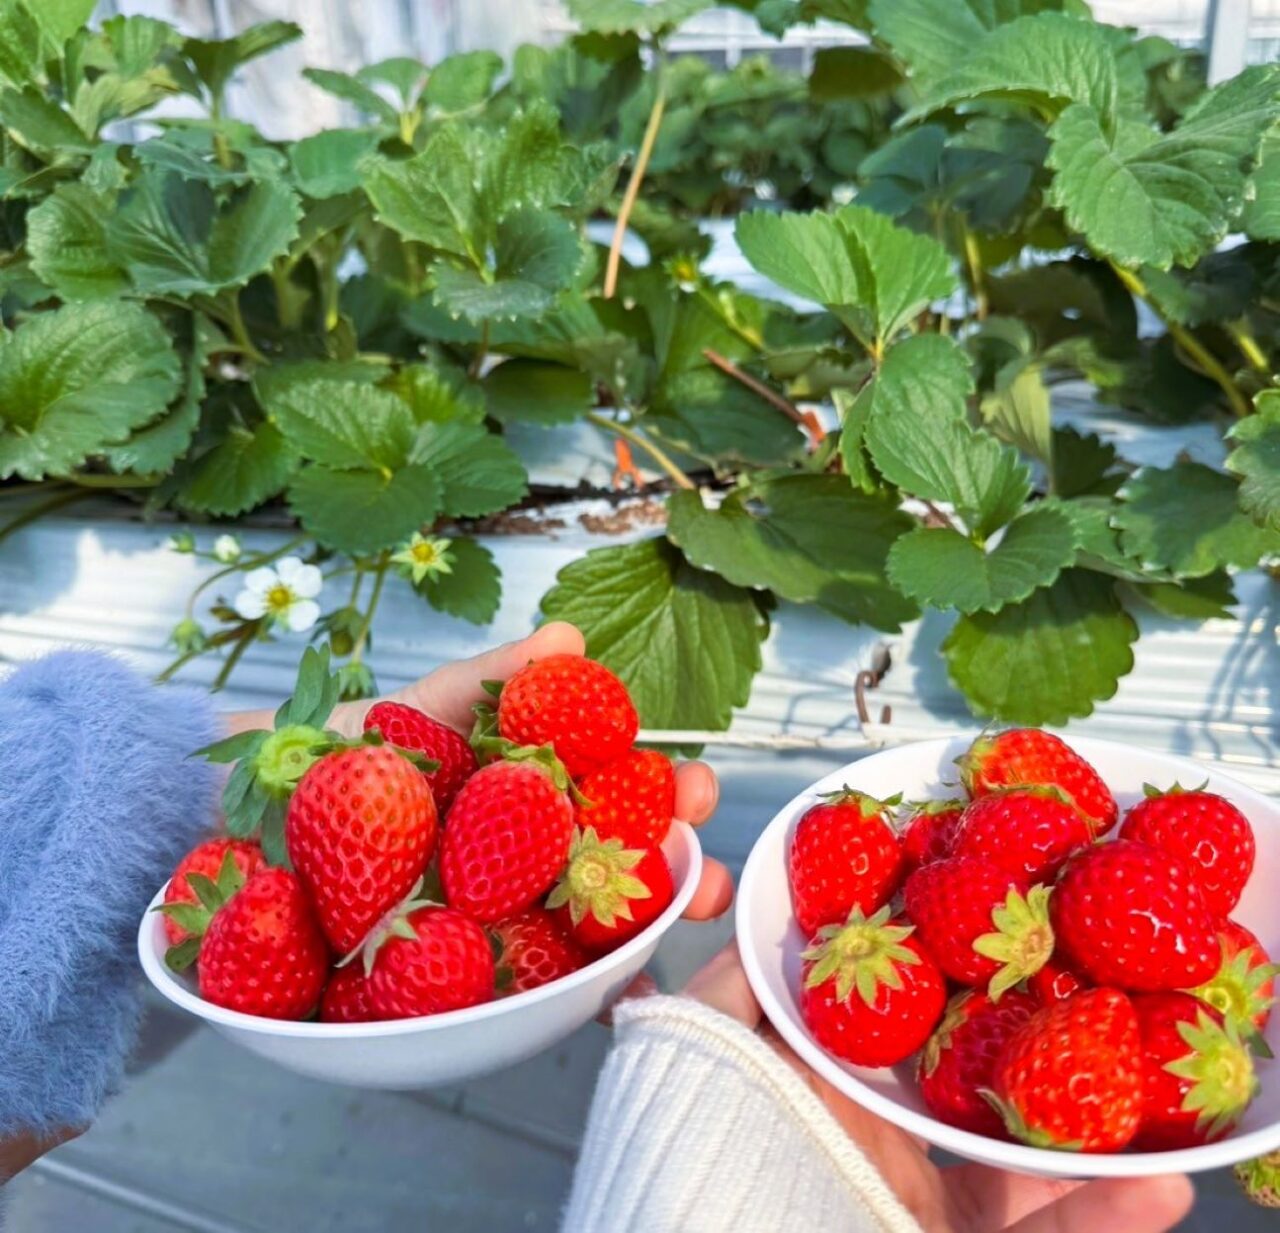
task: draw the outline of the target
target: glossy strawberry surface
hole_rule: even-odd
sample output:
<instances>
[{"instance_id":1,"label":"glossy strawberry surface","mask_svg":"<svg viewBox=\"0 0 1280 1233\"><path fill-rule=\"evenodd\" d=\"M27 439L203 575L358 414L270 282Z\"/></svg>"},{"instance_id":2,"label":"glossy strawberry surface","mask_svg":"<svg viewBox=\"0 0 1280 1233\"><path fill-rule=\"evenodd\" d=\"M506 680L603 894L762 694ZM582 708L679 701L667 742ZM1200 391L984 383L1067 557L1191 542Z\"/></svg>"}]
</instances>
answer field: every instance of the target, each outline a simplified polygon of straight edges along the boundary
<instances>
[{"instance_id":1,"label":"glossy strawberry surface","mask_svg":"<svg viewBox=\"0 0 1280 1233\"><path fill-rule=\"evenodd\" d=\"M364 731L377 729L390 744L421 753L439 764L438 770L426 773L440 819L444 817L461 787L478 766L475 754L466 738L453 729L413 707L400 703L386 701L375 704L364 719Z\"/></svg>"}]
</instances>

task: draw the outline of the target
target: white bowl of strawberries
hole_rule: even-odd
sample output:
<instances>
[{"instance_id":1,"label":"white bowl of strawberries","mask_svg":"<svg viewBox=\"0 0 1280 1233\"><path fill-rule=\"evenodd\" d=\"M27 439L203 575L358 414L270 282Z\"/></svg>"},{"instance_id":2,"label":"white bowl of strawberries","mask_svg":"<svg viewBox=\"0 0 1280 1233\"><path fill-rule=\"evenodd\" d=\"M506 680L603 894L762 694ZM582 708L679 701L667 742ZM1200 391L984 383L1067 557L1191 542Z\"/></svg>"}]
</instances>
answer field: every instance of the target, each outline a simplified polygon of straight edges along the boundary
<instances>
[{"instance_id":1,"label":"white bowl of strawberries","mask_svg":"<svg viewBox=\"0 0 1280 1233\"><path fill-rule=\"evenodd\" d=\"M326 658L308 651L294 698L281 712L274 732L235 737L207 752L218 761L237 761L224 798L230 837L203 843L184 859L139 925L139 953L145 973L161 994L244 1047L310 1078L374 1088L413 1089L454 1082L510 1065L551 1046L603 1011L641 970L697 889L702 857L693 828L673 820L675 771L660 752L633 749L637 716L623 685L606 668L582 657L556 656L530 664L507 681L477 753L462 736L411 707L383 702L370 710L363 741L344 741L322 728L335 699Z\"/></svg>"},{"instance_id":2,"label":"white bowl of strawberries","mask_svg":"<svg viewBox=\"0 0 1280 1233\"><path fill-rule=\"evenodd\" d=\"M1043 1175L1120 1177L1221 1168L1280 1148L1280 1017L1269 1015L1280 940L1280 804L1188 760L1108 742L1023 729L963 741L933 740L883 751L828 775L781 810L756 842L743 873L737 905L738 942L753 990L782 1038L816 1072L857 1103L930 1144L995 1167Z\"/></svg>"}]
</instances>

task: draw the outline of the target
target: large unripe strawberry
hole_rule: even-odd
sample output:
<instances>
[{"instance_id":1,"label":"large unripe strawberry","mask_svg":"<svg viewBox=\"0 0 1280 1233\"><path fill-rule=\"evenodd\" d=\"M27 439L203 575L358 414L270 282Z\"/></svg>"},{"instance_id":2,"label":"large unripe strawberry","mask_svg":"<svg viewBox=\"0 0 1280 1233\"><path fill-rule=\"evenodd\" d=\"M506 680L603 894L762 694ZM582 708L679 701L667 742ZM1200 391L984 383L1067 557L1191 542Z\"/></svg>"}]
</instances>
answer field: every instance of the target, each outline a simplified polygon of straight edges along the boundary
<instances>
[{"instance_id":1,"label":"large unripe strawberry","mask_svg":"<svg viewBox=\"0 0 1280 1233\"><path fill-rule=\"evenodd\" d=\"M573 830L573 811L564 770L554 759L535 755L530 760L497 762L484 767L466 782L451 809L442 845L441 874L447 902L483 923L497 923L529 907L553 885L568 859Z\"/></svg>"},{"instance_id":2,"label":"large unripe strawberry","mask_svg":"<svg viewBox=\"0 0 1280 1233\"><path fill-rule=\"evenodd\" d=\"M932 1114L943 1122L976 1133L998 1138L1007 1137L1002 1119L982 1093L992 1085L996 1063L1006 1042L1039 1009L1037 998L1014 989L995 1002L983 994L967 990L951 999L941 1022L925 1046L917 1069L921 1096Z\"/></svg>"},{"instance_id":3,"label":"large unripe strawberry","mask_svg":"<svg viewBox=\"0 0 1280 1233\"><path fill-rule=\"evenodd\" d=\"M952 844L952 855L983 857L1018 877L1024 885L1051 880L1070 853L1092 841L1089 825L1068 798L1055 788L1039 786L1030 788L998 789L971 802L960 819Z\"/></svg>"},{"instance_id":4,"label":"large unripe strawberry","mask_svg":"<svg viewBox=\"0 0 1280 1233\"><path fill-rule=\"evenodd\" d=\"M395 746L417 752L438 763L438 769L425 773L432 790L438 817L444 817L462 785L477 768L476 756L468 741L458 732L411 706L388 701L375 704L364 718L364 731L379 730L386 741Z\"/></svg>"},{"instance_id":5,"label":"large unripe strawberry","mask_svg":"<svg viewBox=\"0 0 1280 1233\"><path fill-rule=\"evenodd\" d=\"M355 1023L376 1021L378 1017L371 1004L368 978L362 966L357 963L352 963L333 971L325 988L320 1007L319 1018L321 1022L336 1023Z\"/></svg>"},{"instance_id":6,"label":"large unripe strawberry","mask_svg":"<svg viewBox=\"0 0 1280 1233\"><path fill-rule=\"evenodd\" d=\"M1195 998L1182 993L1153 993L1134 997L1143 1048L1144 1101L1142 1126L1132 1145L1142 1151L1159 1151L1190 1147L1220 1139L1236 1125L1258 1090L1252 1059L1234 1024L1224 1023Z\"/></svg>"},{"instance_id":7,"label":"large unripe strawberry","mask_svg":"<svg viewBox=\"0 0 1280 1233\"><path fill-rule=\"evenodd\" d=\"M253 874L213 916L200 947L197 961L200 993L205 1000L225 1008L267 1018L294 1020L305 1018L318 1004L329 970L330 953L298 876L283 868L267 868Z\"/></svg>"},{"instance_id":8,"label":"large unripe strawberry","mask_svg":"<svg viewBox=\"0 0 1280 1233\"><path fill-rule=\"evenodd\" d=\"M484 930L474 921L452 908L428 906L411 911L395 925L377 950L369 975L369 1002L378 1019L400 1019L431 1015L473 1006L493 999L495 991L495 967L492 947Z\"/></svg>"},{"instance_id":9,"label":"large unripe strawberry","mask_svg":"<svg viewBox=\"0 0 1280 1233\"><path fill-rule=\"evenodd\" d=\"M497 725L500 736L518 746L550 745L575 781L607 765L630 749L638 732L638 716L625 686L609 669L591 659L565 654L538 660L517 671L503 686L497 709Z\"/></svg>"},{"instance_id":10,"label":"large unripe strawberry","mask_svg":"<svg viewBox=\"0 0 1280 1233\"><path fill-rule=\"evenodd\" d=\"M1245 1036L1265 1030L1275 1001L1274 980L1280 973L1280 966L1273 963L1257 937L1244 926L1224 917L1217 922L1221 961L1217 970L1209 980L1189 991L1224 1017L1233 1021Z\"/></svg>"},{"instance_id":11,"label":"large unripe strawberry","mask_svg":"<svg viewBox=\"0 0 1280 1233\"><path fill-rule=\"evenodd\" d=\"M996 1065L991 1096L1011 1136L1033 1146L1093 1153L1119 1151L1134 1139L1141 1123L1144 1093L1143 1059L1137 1015L1129 998L1114 989L1089 989L1040 1010L1009 1039Z\"/></svg>"},{"instance_id":12,"label":"large unripe strawberry","mask_svg":"<svg viewBox=\"0 0 1280 1233\"><path fill-rule=\"evenodd\" d=\"M1118 808L1112 794L1096 770L1060 738L1038 729L1013 729L992 735L979 737L958 762L964 784L975 799L1003 786L1052 785L1064 791L1088 820L1095 836L1107 832L1117 821Z\"/></svg>"},{"instance_id":13,"label":"large unripe strawberry","mask_svg":"<svg viewBox=\"0 0 1280 1233\"><path fill-rule=\"evenodd\" d=\"M795 915L803 933L811 935L824 925L843 923L855 907L868 916L890 900L901 881L903 866L901 847L887 819L890 803L847 789L831 794L807 810L796 825L789 854L789 877Z\"/></svg>"},{"instance_id":14,"label":"large unripe strawberry","mask_svg":"<svg viewBox=\"0 0 1280 1233\"><path fill-rule=\"evenodd\" d=\"M166 888L164 899L166 905L183 904L197 906L200 900L187 878L192 874L200 875L215 883L225 860L229 853L243 880L265 866L265 859L257 843L245 840L219 838L204 842L187 853L178 864ZM169 944L176 946L193 937L193 933L182 926L172 913L164 913L164 925Z\"/></svg>"},{"instance_id":15,"label":"large unripe strawberry","mask_svg":"<svg viewBox=\"0 0 1280 1233\"><path fill-rule=\"evenodd\" d=\"M818 1043L837 1057L854 1064L873 1067L890 1066L904 1060L924 1044L942 1014L946 998L945 982L940 971L906 926L890 922L888 906L867 918L856 908L844 924L823 926L804 953L801 999L802 1016Z\"/></svg>"},{"instance_id":16,"label":"large unripe strawberry","mask_svg":"<svg viewBox=\"0 0 1280 1233\"><path fill-rule=\"evenodd\" d=\"M635 749L626 753L606 766L582 778L577 784L581 798L576 807L576 821L580 829L591 827L601 839L618 838L629 848L657 847L665 838L673 821L675 802L675 772L670 759L658 751Z\"/></svg>"},{"instance_id":17,"label":"large unripe strawberry","mask_svg":"<svg viewBox=\"0 0 1280 1233\"><path fill-rule=\"evenodd\" d=\"M1194 987L1209 979L1219 966L1220 954L1215 921L1186 863L1174 854L1131 840L1119 839L1080 851L1065 864L1052 896L1051 917L1063 960L1096 984L1149 992Z\"/></svg>"},{"instance_id":18,"label":"large unripe strawberry","mask_svg":"<svg viewBox=\"0 0 1280 1233\"><path fill-rule=\"evenodd\" d=\"M497 962L497 990L499 996L507 996L537 988L577 971L588 962L587 956L569 936L552 915L543 908L534 906L492 927L501 947Z\"/></svg>"},{"instance_id":19,"label":"large unripe strawberry","mask_svg":"<svg viewBox=\"0 0 1280 1233\"><path fill-rule=\"evenodd\" d=\"M1139 841L1170 852L1184 859L1194 874L1211 912L1225 917L1235 907L1252 872L1255 856L1255 842L1252 828L1242 813L1223 797L1205 791L1186 791L1176 785L1164 793L1147 785L1145 798L1128 810L1119 833L1121 838Z\"/></svg>"},{"instance_id":20,"label":"large unripe strawberry","mask_svg":"<svg viewBox=\"0 0 1280 1233\"><path fill-rule=\"evenodd\" d=\"M675 895L670 871L661 849L626 849L619 838L601 840L592 829L575 832L566 868L547 899L547 907L556 913L557 920L581 948L597 953L613 950L642 931L666 909Z\"/></svg>"},{"instance_id":21,"label":"large unripe strawberry","mask_svg":"<svg viewBox=\"0 0 1280 1233\"><path fill-rule=\"evenodd\" d=\"M1017 877L984 858L955 856L920 867L906 882L904 898L906 914L918 931L918 937L947 976L962 984L987 988L994 999L1041 968L1053 952L1054 938L1049 922L1047 889L1039 885L1022 895Z\"/></svg>"},{"instance_id":22,"label":"large unripe strawberry","mask_svg":"<svg viewBox=\"0 0 1280 1233\"><path fill-rule=\"evenodd\" d=\"M320 923L334 950L343 956L358 948L382 917L409 894L423 874L436 845L437 817L431 790L421 770L387 745L361 745L326 754L305 773L290 801L286 818L286 841L291 860L313 900Z\"/></svg>"},{"instance_id":23,"label":"large unripe strawberry","mask_svg":"<svg viewBox=\"0 0 1280 1233\"><path fill-rule=\"evenodd\" d=\"M959 822L967 803L957 799L928 800L913 805L901 833L904 877L922 865L946 858L952 853L952 845Z\"/></svg>"}]
</instances>

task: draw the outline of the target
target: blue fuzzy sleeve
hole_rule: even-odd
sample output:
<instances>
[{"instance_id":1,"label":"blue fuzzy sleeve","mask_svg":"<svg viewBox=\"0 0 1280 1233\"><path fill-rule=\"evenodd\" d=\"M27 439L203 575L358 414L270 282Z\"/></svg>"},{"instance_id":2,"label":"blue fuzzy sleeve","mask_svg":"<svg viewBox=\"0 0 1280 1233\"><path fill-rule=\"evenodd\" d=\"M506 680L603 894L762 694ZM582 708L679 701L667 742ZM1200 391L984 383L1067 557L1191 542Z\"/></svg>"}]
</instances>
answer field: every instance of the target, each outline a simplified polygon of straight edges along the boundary
<instances>
[{"instance_id":1,"label":"blue fuzzy sleeve","mask_svg":"<svg viewBox=\"0 0 1280 1233\"><path fill-rule=\"evenodd\" d=\"M21 1129L47 1130L87 1124L118 1082L136 1031L142 990L134 943L139 920L153 894L186 850L211 828L216 808L216 771L188 754L217 737L216 719L207 696L189 690L151 685L116 658L93 652L69 651L49 655L0 679L0 1136Z\"/></svg>"}]
</instances>

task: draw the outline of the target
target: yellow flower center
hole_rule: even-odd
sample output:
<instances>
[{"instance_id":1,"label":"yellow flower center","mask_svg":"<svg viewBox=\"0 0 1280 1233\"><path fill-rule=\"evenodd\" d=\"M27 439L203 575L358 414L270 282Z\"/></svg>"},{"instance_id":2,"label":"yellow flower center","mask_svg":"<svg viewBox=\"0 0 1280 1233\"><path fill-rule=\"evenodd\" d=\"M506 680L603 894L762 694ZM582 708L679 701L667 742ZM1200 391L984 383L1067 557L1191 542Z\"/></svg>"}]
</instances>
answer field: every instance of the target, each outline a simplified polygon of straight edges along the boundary
<instances>
[{"instance_id":1,"label":"yellow flower center","mask_svg":"<svg viewBox=\"0 0 1280 1233\"><path fill-rule=\"evenodd\" d=\"M295 601L295 596L289 587L282 583L277 583L266 594L265 601L268 612L277 615L287 611Z\"/></svg>"},{"instance_id":2,"label":"yellow flower center","mask_svg":"<svg viewBox=\"0 0 1280 1233\"><path fill-rule=\"evenodd\" d=\"M410 552L416 564L427 566L435 564L440 559L440 553L436 545L429 541L423 541L412 545Z\"/></svg>"}]
</instances>

